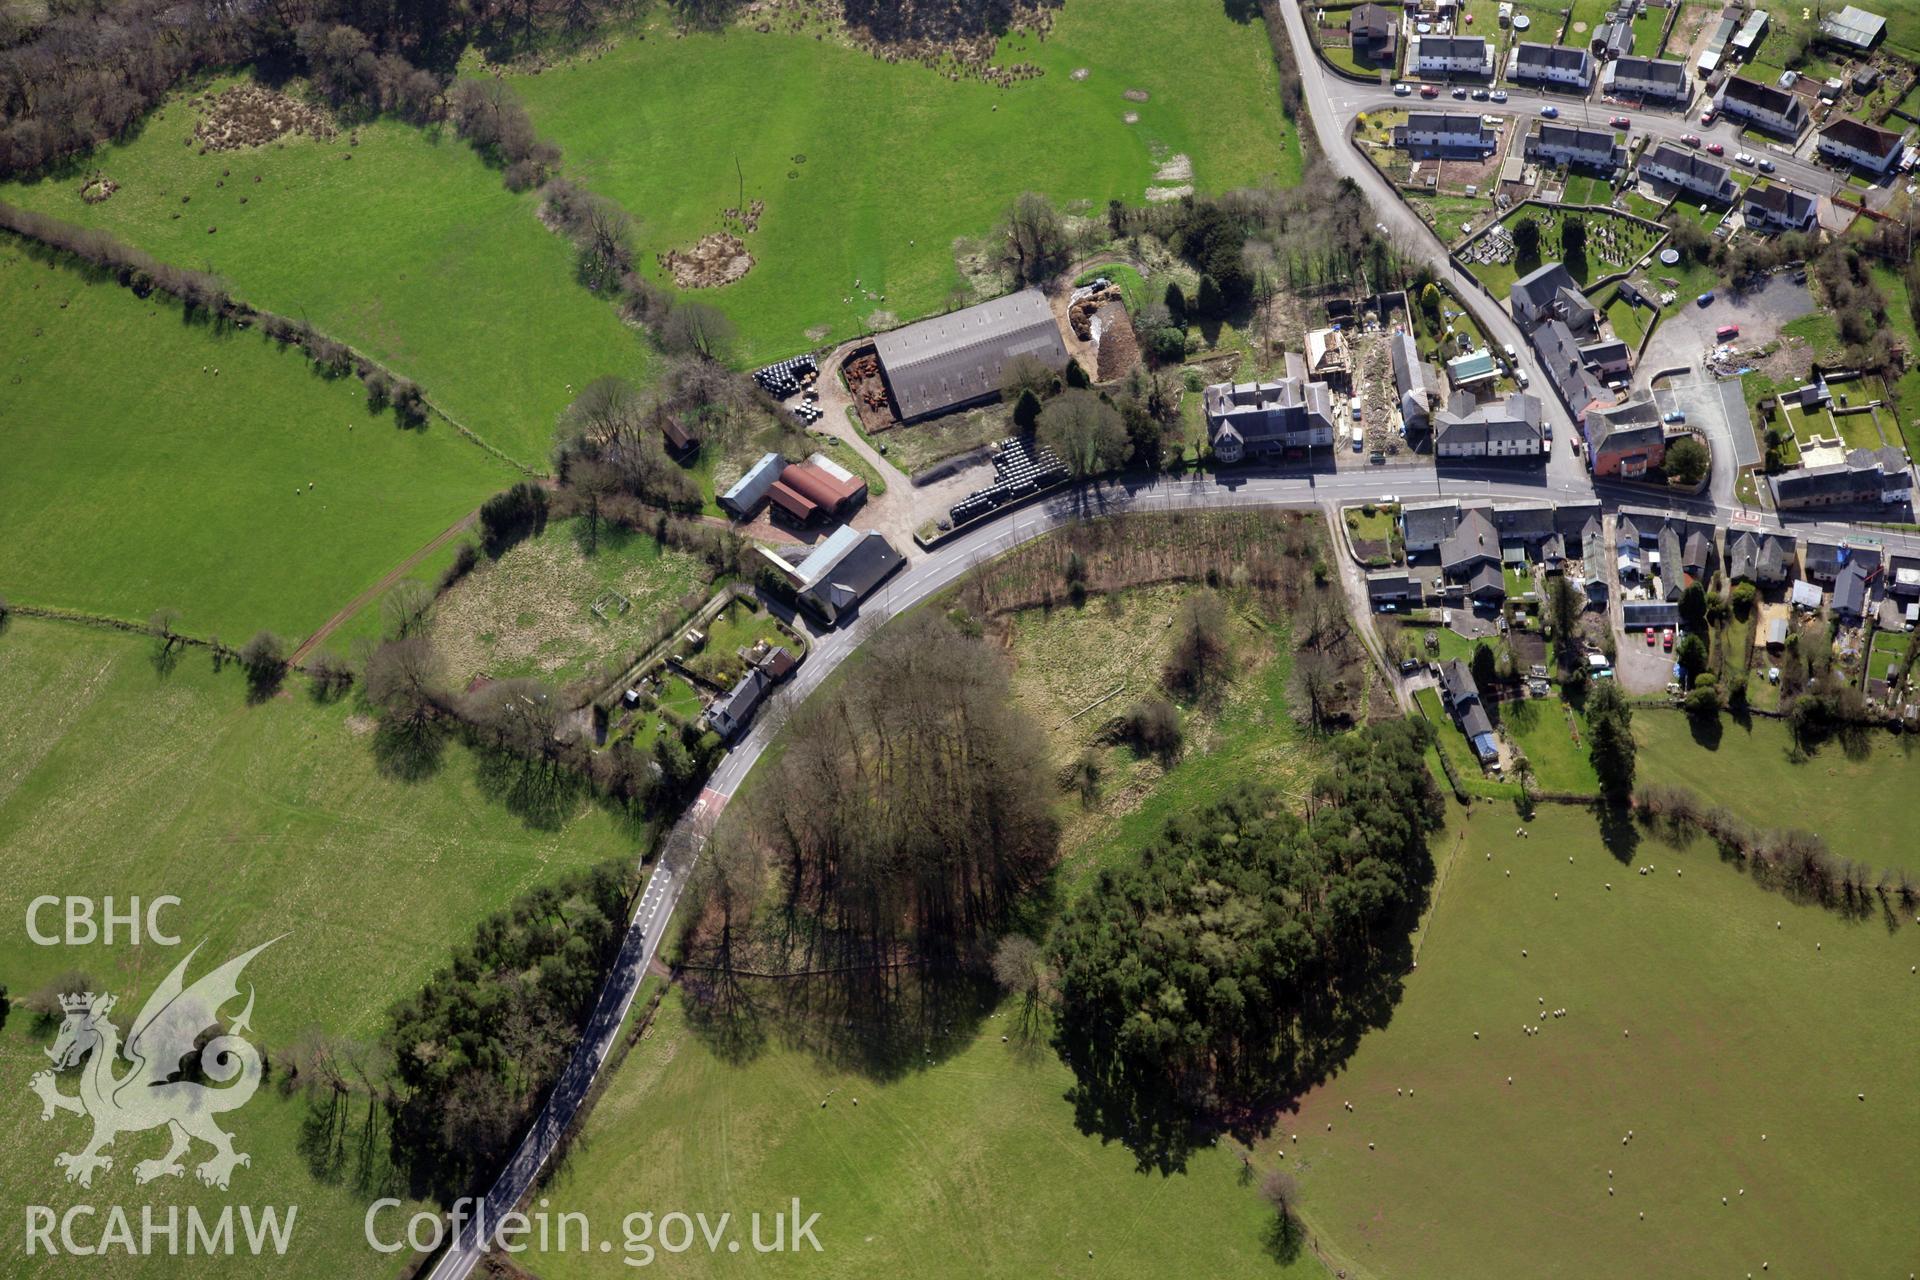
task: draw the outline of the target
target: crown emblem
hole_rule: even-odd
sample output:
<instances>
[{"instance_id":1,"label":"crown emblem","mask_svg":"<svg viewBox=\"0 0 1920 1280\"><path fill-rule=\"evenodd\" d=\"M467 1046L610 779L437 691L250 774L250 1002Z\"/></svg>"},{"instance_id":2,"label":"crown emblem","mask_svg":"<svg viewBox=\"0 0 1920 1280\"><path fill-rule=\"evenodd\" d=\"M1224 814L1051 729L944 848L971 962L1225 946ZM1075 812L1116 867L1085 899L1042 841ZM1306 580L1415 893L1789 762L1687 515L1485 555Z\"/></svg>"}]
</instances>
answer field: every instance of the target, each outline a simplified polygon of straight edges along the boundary
<instances>
[{"instance_id":1,"label":"crown emblem","mask_svg":"<svg viewBox=\"0 0 1920 1280\"><path fill-rule=\"evenodd\" d=\"M91 1012L95 999L95 994L90 991L82 993L62 994L59 999L63 1012L70 1014Z\"/></svg>"}]
</instances>

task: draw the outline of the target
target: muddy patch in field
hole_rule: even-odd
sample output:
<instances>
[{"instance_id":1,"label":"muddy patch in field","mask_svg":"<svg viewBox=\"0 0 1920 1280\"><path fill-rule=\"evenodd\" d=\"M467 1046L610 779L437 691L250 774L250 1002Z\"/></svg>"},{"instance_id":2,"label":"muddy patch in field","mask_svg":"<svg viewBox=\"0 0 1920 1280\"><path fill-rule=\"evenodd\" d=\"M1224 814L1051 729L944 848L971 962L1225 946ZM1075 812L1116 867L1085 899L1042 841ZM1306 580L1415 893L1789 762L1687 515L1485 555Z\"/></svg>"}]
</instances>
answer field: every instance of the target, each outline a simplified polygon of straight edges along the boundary
<instances>
[{"instance_id":1,"label":"muddy patch in field","mask_svg":"<svg viewBox=\"0 0 1920 1280\"><path fill-rule=\"evenodd\" d=\"M1190 157L1183 153L1173 155L1156 170L1154 177L1157 183L1171 183L1190 182L1194 176L1194 168Z\"/></svg>"},{"instance_id":2,"label":"muddy patch in field","mask_svg":"<svg viewBox=\"0 0 1920 1280\"><path fill-rule=\"evenodd\" d=\"M690 248L657 254L658 262L680 288L706 288L719 287L738 281L751 271L756 262L740 238L728 233L715 232L704 236Z\"/></svg>"},{"instance_id":3,"label":"muddy patch in field","mask_svg":"<svg viewBox=\"0 0 1920 1280\"><path fill-rule=\"evenodd\" d=\"M119 184L103 175L95 174L86 181L81 188L80 195L83 202L90 205L101 203L110 198L119 188Z\"/></svg>"},{"instance_id":4,"label":"muddy patch in field","mask_svg":"<svg viewBox=\"0 0 1920 1280\"><path fill-rule=\"evenodd\" d=\"M261 146L290 134L305 134L320 140L331 140L338 132L329 114L320 107L259 85L244 84L231 87L218 94L202 94L189 101L202 115L192 134L203 151L222 152Z\"/></svg>"}]
</instances>

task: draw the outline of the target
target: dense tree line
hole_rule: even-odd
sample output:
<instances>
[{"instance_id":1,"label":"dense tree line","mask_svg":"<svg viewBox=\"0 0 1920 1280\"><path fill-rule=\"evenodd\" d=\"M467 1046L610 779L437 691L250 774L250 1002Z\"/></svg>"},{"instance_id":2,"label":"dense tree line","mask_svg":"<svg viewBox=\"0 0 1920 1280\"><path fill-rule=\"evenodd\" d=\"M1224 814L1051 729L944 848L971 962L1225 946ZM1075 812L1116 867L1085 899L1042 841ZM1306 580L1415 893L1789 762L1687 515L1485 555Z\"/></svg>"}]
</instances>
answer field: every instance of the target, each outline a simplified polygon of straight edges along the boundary
<instances>
[{"instance_id":1,"label":"dense tree line","mask_svg":"<svg viewBox=\"0 0 1920 1280\"><path fill-rule=\"evenodd\" d=\"M474 44L502 57L536 42L582 35L609 12L629 10L629 0L409 0L374 5L361 0L287 0L252 6L180 6L168 0L102 0L90 5L12 6L0 11L0 177L31 173L128 132L184 77L209 69L255 64L270 80L304 72L334 108L354 112L391 112L421 123L461 106L459 91L450 104L444 88L463 50ZM510 180L537 186L541 152L508 127L481 144L499 149Z\"/></svg>"},{"instance_id":2,"label":"dense tree line","mask_svg":"<svg viewBox=\"0 0 1920 1280\"><path fill-rule=\"evenodd\" d=\"M1868 864L1833 853L1819 834L1796 828L1758 829L1726 804L1705 804L1687 788L1662 784L1644 784L1635 790L1632 804L1644 822L1664 826L1675 839L1684 839L1697 832L1713 840L1727 858L1745 864L1757 880L1792 897L1862 915L1875 904L1896 902L1907 911L1920 904L1920 880L1906 868L1877 870Z\"/></svg>"},{"instance_id":3,"label":"dense tree line","mask_svg":"<svg viewBox=\"0 0 1920 1280\"><path fill-rule=\"evenodd\" d=\"M396 1165L406 1171L415 1192L451 1199L491 1177L567 1062L623 937L633 873L625 864L608 864L535 890L480 925L471 941L415 995L394 1009L384 1039L393 1061L391 1136Z\"/></svg>"},{"instance_id":4,"label":"dense tree line","mask_svg":"<svg viewBox=\"0 0 1920 1280\"><path fill-rule=\"evenodd\" d=\"M1309 1083L1343 1059L1364 1029L1381 1022L1409 960L1408 937L1433 873L1427 837L1443 823L1443 803L1422 760L1432 731L1417 719L1384 723L1332 742L1332 766L1316 783L1306 816L1295 815L1270 788L1250 783L1204 809L1172 819L1132 867L1105 872L1056 929L1052 948L1059 1002L1055 1045L1076 1075L1073 1098L1083 1127L1126 1139L1143 1161L1176 1163L1199 1124L1234 1121Z\"/></svg>"},{"instance_id":5,"label":"dense tree line","mask_svg":"<svg viewBox=\"0 0 1920 1280\"><path fill-rule=\"evenodd\" d=\"M99 272L143 298L158 292L175 298L191 319L204 319L222 327L255 328L283 347L298 346L324 377L358 376L365 389L370 410L376 413L391 409L401 426L419 426L426 421L430 407L418 385L299 320L264 311L234 298L218 275L169 265L101 230L81 227L0 201L0 227Z\"/></svg>"}]
</instances>

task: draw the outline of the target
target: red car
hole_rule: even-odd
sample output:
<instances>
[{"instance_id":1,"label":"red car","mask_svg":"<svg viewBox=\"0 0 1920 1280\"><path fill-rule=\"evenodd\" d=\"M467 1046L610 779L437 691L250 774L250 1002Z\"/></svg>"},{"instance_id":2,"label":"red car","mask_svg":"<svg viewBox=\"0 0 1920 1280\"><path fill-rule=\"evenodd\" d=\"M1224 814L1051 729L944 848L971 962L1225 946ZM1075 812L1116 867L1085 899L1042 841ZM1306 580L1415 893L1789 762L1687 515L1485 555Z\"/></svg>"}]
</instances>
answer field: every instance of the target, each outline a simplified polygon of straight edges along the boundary
<instances>
[{"instance_id":1,"label":"red car","mask_svg":"<svg viewBox=\"0 0 1920 1280\"><path fill-rule=\"evenodd\" d=\"M1701 113L1700 120L1701 125L1710 125L1717 116L1717 108L1710 107Z\"/></svg>"},{"instance_id":2,"label":"red car","mask_svg":"<svg viewBox=\"0 0 1920 1280\"><path fill-rule=\"evenodd\" d=\"M1674 631L1671 627L1663 630L1662 639L1662 646L1664 650L1671 651L1673 647L1674 639Z\"/></svg>"},{"instance_id":3,"label":"red car","mask_svg":"<svg viewBox=\"0 0 1920 1280\"><path fill-rule=\"evenodd\" d=\"M1608 124L1613 128L1622 129L1630 128L1630 119L1624 115L1611 117Z\"/></svg>"},{"instance_id":4,"label":"red car","mask_svg":"<svg viewBox=\"0 0 1920 1280\"><path fill-rule=\"evenodd\" d=\"M1703 143L1700 135L1689 133L1681 136L1680 141L1684 144L1691 147L1698 147Z\"/></svg>"},{"instance_id":5,"label":"red car","mask_svg":"<svg viewBox=\"0 0 1920 1280\"><path fill-rule=\"evenodd\" d=\"M1439 90L1437 86L1429 84L1421 87L1420 92L1420 96L1427 99L1437 98L1439 95Z\"/></svg>"},{"instance_id":6,"label":"red car","mask_svg":"<svg viewBox=\"0 0 1920 1280\"><path fill-rule=\"evenodd\" d=\"M1644 635L1646 644L1650 647L1654 645L1655 641L1655 631L1653 627L1649 626L1645 628Z\"/></svg>"},{"instance_id":7,"label":"red car","mask_svg":"<svg viewBox=\"0 0 1920 1280\"><path fill-rule=\"evenodd\" d=\"M1719 156L1724 154L1724 146L1718 142L1712 142L1707 144L1705 149L1712 155Z\"/></svg>"}]
</instances>

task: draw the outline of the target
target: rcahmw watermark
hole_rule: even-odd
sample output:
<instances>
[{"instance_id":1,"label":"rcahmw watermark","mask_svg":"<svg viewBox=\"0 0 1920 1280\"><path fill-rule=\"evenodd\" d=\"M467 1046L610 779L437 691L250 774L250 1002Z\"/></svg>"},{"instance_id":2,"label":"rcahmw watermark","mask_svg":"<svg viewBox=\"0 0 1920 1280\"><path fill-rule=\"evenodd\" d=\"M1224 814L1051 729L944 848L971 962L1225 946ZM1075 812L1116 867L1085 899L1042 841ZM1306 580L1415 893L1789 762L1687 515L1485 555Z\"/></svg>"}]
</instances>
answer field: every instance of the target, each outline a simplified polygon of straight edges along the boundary
<instances>
[{"instance_id":1,"label":"rcahmw watermark","mask_svg":"<svg viewBox=\"0 0 1920 1280\"><path fill-rule=\"evenodd\" d=\"M370 1248L388 1255L408 1248L421 1253L438 1248L450 1234L458 1236L476 1218L480 1236L505 1253L621 1253L625 1266L650 1266L662 1252L675 1256L703 1246L708 1253L741 1253L743 1246L759 1254L824 1250L814 1231L821 1215L814 1212L803 1217L800 1199L792 1199L788 1208L768 1214L753 1211L742 1224L732 1213L634 1212L622 1217L618 1234L595 1233L588 1215L575 1211L548 1213L546 1198L534 1213L509 1212L490 1224L483 1201L466 1197L457 1202L450 1217L429 1211L416 1212L402 1223L392 1222L389 1215L403 1206L398 1199L384 1198L370 1205L365 1218L365 1235Z\"/></svg>"},{"instance_id":2,"label":"rcahmw watermark","mask_svg":"<svg viewBox=\"0 0 1920 1280\"><path fill-rule=\"evenodd\" d=\"M135 1213L120 1205L101 1207L80 1203L59 1211L45 1205L26 1206L26 1254L89 1256L123 1253L129 1256L227 1256L239 1253L284 1255L291 1240L298 1207L223 1206L211 1219L197 1207L140 1205ZM236 1213L241 1231L235 1233Z\"/></svg>"}]
</instances>

